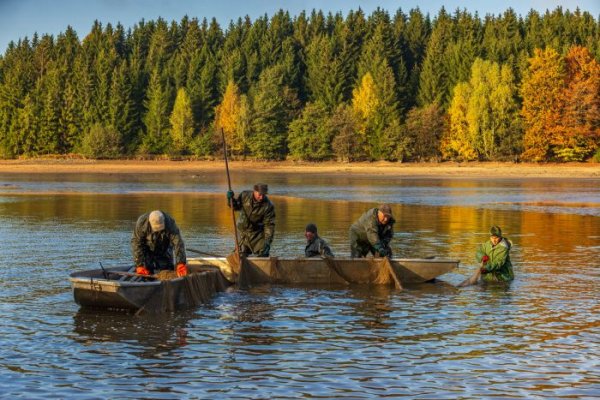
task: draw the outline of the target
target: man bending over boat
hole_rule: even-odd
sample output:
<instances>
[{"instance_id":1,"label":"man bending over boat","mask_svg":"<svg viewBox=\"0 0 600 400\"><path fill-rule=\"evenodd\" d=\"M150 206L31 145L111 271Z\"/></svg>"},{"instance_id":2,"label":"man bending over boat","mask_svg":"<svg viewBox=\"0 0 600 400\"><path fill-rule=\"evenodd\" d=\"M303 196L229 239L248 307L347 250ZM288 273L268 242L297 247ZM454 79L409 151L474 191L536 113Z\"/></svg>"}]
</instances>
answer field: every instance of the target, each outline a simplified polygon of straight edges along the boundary
<instances>
[{"instance_id":1,"label":"man bending over boat","mask_svg":"<svg viewBox=\"0 0 600 400\"><path fill-rule=\"evenodd\" d=\"M358 257L365 257L369 252L377 257L392 257L392 251L389 244L393 236L393 225L396 221L393 217L391 207L387 204L383 204L378 208L372 208L367 211L350 227L349 234L351 249L351 255L353 258Z\"/></svg>"},{"instance_id":2,"label":"man bending over boat","mask_svg":"<svg viewBox=\"0 0 600 400\"><path fill-rule=\"evenodd\" d=\"M307 242L305 249L305 257L334 257L333 253L328 245L325 240L320 237L317 232L317 227L314 223L309 223L305 229L305 235Z\"/></svg>"},{"instance_id":3,"label":"man bending over boat","mask_svg":"<svg viewBox=\"0 0 600 400\"><path fill-rule=\"evenodd\" d=\"M138 219L131 240L131 246L136 268L136 274L147 275L153 274L161 270L175 270L178 276L182 276L187 275L186 255L184 242L182 238L178 227L173 217L160 210L156 210L151 212L143 214ZM173 261L175 255L175 265Z\"/></svg>"},{"instance_id":4,"label":"man bending over boat","mask_svg":"<svg viewBox=\"0 0 600 400\"><path fill-rule=\"evenodd\" d=\"M509 253L512 247L512 242L506 238L502 236L502 232L500 226L492 226L490 230L490 239L478 247L476 258L478 262L482 265L481 270L481 279L485 282L508 282L514 280L514 275Z\"/></svg>"},{"instance_id":5,"label":"man bending over boat","mask_svg":"<svg viewBox=\"0 0 600 400\"><path fill-rule=\"evenodd\" d=\"M269 257L270 247L274 236L275 226L275 210L273 205L267 196L268 190L268 185L263 183L254 184L253 192L249 190L241 192L236 200L233 190L227 192L228 205L237 211L240 211L237 225L240 235L240 255L245 256L251 255L261 257Z\"/></svg>"}]
</instances>

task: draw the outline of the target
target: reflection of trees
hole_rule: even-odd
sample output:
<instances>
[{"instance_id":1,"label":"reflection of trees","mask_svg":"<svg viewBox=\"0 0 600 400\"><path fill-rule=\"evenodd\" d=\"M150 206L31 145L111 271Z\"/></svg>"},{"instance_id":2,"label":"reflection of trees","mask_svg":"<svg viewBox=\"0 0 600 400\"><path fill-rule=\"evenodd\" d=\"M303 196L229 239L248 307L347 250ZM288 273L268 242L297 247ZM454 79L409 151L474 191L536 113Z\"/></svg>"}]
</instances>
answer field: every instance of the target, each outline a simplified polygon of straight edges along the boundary
<instances>
[{"instance_id":1,"label":"reflection of trees","mask_svg":"<svg viewBox=\"0 0 600 400\"><path fill-rule=\"evenodd\" d=\"M143 347L139 355L142 358L153 359L175 350L187 344L187 326L190 320L194 318L194 312L188 311L175 313L143 314L136 316L127 313L98 310L92 310L80 309L74 317L74 331L76 335L74 339L84 345L91 342L120 342L129 344L133 342Z\"/></svg>"},{"instance_id":2,"label":"reflection of trees","mask_svg":"<svg viewBox=\"0 0 600 400\"><path fill-rule=\"evenodd\" d=\"M403 257L416 257L434 255L460 258L463 264L474 265L473 254L476 245L487 239L487 231L492 224L500 225L519 250L512 255L517 258L527 251L529 261L539 262L547 254L573 254L583 247L594 247L600 234L599 218L595 216L470 207L393 204L396 235L392 243L394 254ZM162 193L99 194L82 193L62 194L22 194L12 196L14 201L0 203L0 212L3 216L24 219L24 224L73 225L86 231L101 232L118 230L129 233L139 215L152 209L163 209L175 217L185 239L197 246L205 246L222 253L233 247L231 215L222 194L192 193ZM276 209L277 219L273 254L291 256L303 254L304 228L308 222L316 222L320 234L330 243L337 256L349 255L348 228L368 208L378 206L378 202L332 201L280 196L274 193L271 197ZM434 181L427 184L441 188L439 195L459 199L466 190L479 190L487 185L485 181L468 184L460 180ZM331 184L376 192L377 187L356 177L315 177L309 182L321 190ZM306 176L255 174L243 179L274 181L273 192L277 193L277 187L288 188L307 186ZM548 188L527 181L518 186L513 183L506 189L533 196ZM252 186L245 183L236 185L241 190ZM553 181L558 187L558 192L564 192L559 183ZM415 187L424 182L416 180ZM501 184L495 183L494 190Z\"/></svg>"}]
</instances>

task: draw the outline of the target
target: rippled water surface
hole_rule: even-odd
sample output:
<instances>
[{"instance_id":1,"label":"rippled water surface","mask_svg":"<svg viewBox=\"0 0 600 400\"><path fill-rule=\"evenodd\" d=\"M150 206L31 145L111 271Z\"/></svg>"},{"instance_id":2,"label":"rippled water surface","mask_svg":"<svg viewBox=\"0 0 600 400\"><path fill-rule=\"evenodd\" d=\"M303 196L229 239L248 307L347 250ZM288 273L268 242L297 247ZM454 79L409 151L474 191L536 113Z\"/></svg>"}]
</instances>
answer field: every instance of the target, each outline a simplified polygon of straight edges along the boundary
<instances>
[{"instance_id":1,"label":"rippled water surface","mask_svg":"<svg viewBox=\"0 0 600 400\"><path fill-rule=\"evenodd\" d=\"M149 176L126 179L108 176L0 176L0 395L9 398L295 398L299 397L518 398L595 398L600 397L600 181L592 179L429 179L362 176L344 177L253 173L234 177L234 187L242 189L259 180L269 182L277 214L276 238L271 252L275 255L302 255L303 227L313 221L338 255L348 255L347 227L366 209L384 200L392 203L397 222L393 250L400 257L440 256L461 259L461 267L433 284L411 286L400 292L387 287L330 287L262 286L243 291L233 289L215 296L210 304L185 312L155 316L81 310L73 301L67 275L74 271L130 262L129 240L136 217L158 207L174 215L188 245L223 254L232 249L231 217L224 200L225 179L214 174L170 178ZM486 232L491 224L499 224L515 245L512 255L516 278L508 287L454 287L475 270L474 248L487 238Z\"/></svg>"}]
</instances>

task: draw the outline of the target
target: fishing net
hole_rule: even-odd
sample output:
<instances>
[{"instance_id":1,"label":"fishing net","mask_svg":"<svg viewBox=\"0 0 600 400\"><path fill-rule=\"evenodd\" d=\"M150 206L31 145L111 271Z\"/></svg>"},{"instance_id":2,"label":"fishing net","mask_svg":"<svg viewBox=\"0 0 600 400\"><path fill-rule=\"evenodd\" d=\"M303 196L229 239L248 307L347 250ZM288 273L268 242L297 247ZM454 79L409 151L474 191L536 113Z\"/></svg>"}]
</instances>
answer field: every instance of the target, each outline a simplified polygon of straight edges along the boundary
<instances>
[{"instance_id":1,"label":"fishing net","mask_svg":"<svg viewBox=\"0 0 600 400\"><path fill-rule=\"evenodd\" d=\"M154 275L156 278L162 281L174 279L178 277L176 272L171 270L161 270L160 272Z\"/></svg>"},{"instance_id":2,"label":"fishing net","mask_svg":"<svg viewBox=\"0 0 600 400\"><path fill-rule=\"evenodd\" d=\"M154 313L167 312L188 308L192 308L200 305L208 303L216 292L224 291L228 285L222 274L218 271L204 271L202 272L189 274L179 279L168 278L166 273L164 281L160 276L160 285L157 285L144 306L139 309L137 313L146 312ZM175 272L171 271L160 271L163 272Z\"/></svg>"},{"instance_id":3,"label":"fishing net","mask_svg":"<svg viewBox=\"0 0 600 400\"><path fill-rule=\"evenodd\" d=\"M392 267L388 258L383 258L380 262L376 263L374 259L371 263L371 267L374 268L374 277L372 281L373 284L392 285L399 289L403 288L395 272Z\"/></svg>"}]
</instances>

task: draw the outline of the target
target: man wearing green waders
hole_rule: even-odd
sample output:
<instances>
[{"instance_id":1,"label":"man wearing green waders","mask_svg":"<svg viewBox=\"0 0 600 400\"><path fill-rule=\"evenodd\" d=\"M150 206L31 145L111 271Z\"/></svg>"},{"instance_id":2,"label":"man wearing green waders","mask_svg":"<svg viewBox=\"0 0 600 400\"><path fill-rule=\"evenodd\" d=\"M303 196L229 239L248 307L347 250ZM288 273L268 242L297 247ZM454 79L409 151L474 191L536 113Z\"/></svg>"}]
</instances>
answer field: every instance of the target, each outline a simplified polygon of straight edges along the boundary
<instances>
[{"instance_id":1,"label":"man wearing green waders","mask_svg":"<svg viewBox=\"0 0 600 400\"><path fill-rule=\"evenodd\" d=\"M372 208L365 212L351 227L349 233L349 237L351 245L351 254L352 258L363 257L370 253L377 257L392 257L392 251L389 244L393 236L393 225L396 221L393 217L391 208L388 204L384 204L377 208Z\"/></svg>"},{"instance_id":2,"label":"man wearing green waders","mask_svg":"<svg viewBox=\"0 0 600 400\"><path fill-rule=\"evenodd\" d=\"M254 191L249 190L241 192L236 200L233 191L227 191L227 197L229 206L235 210L240 211L237 226L240 236L240 255L245 256L251 255L261 257L269 257L270 247L274 236L275 226L275 210L273 205L267 196L268 190L268 185L263 183L254 184Z\"/></svg>"},{"instance_id":3,"label":"man wearing green waders","mask_svg":"<svg viewBox=\"0 0 600 400\"><path fill-rule=\"evenodd\" d=\"M514 275L509 253L512 247L511 241L502 236L502 232L500 226L492 226L490 230L490 240L480 245L477 251L476 258L482 266L480 270L482 282L508 282L514 280Z\"/></svg>"}]
</instances>

